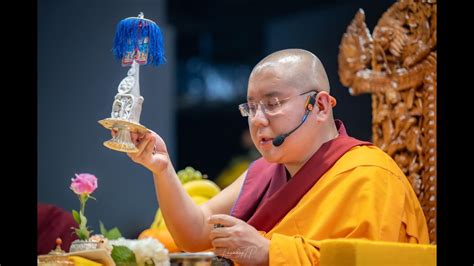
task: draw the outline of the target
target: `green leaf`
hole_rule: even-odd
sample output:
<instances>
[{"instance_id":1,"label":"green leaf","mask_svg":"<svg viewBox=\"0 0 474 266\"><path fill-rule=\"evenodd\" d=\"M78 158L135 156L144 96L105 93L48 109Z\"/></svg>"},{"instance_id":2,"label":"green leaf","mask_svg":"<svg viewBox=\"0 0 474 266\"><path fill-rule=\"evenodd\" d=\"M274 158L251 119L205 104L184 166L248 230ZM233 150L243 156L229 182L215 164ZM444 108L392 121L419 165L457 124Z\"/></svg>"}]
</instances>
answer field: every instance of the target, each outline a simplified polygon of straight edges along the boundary
<instances>
[{"instance_id":1,"label":"green leaf","mask_svg":"<svg viewBox=\"0 0 474 266\"><path fill-rule=\"evenodd\" d=\"M76 234L80 240L87 240L89 237L88 232L80 229L75 229Z\"/></svg>"},{"instance_id":2,"label":"green leaf","mask_svg":"<svg viewBox=\"0 0 474 266\"><path fill-rule=\"evenodd\" d=\"M91 237L90 236L89 230L88 232L87 230L83 232L84 238L83 240L87 240Z\"/></svg>"},{"instance_id":3,"label":"green leaf","mask_svg":"<svg viewBox=\"0 0 474 266\"><path fill-rule=\"evenodd\" d=\"M110 230L107 230L102 222L100 220L100 231L103 236L110 240L115 240L121 237L123 237L122 236L118 228L116 227Z\"/></svg>"},{"instance_id":4,"label":"green leaf","mask_svg":"<svg viewBox=\"0 0 474 266\"><path fill-rule=\"evenodd\" d=\"M113 245L113 249L111 255L112 258L117 265L122 264L120 265L125 265L121 263L136 263L136 259L135 255L132 250L125 246L119 246Z\"/></svg>"},{"instance_id":5,"label":"green leaf","mask_svg":"<svg viewBox=\"0 0 474 266\"><path fill-rule=\"evenodd\" d=\"M104 235L107 239L114 240L118 239L118 238L122 237L122 236L118 228L116 227L114 227L114 228L108 231L107 234L108 235Z\"/></svg>"},{"instance_id":6,"label":"green leaf","mask_svg":"<svg viewBox=\"0 0 474 266\"><path fill-rule=\"evenodd\" d=\"M76 210L72 210L72 214L75 221L79 224L81 223L80 215L79 214Z\"/></svg>"},{"instance_id":7,"label":"green leaf","mask_svg":"<svg viewBox=\"0 0 474 266\"><path fill-rule=\"evenodd\" d=\"M100 231L103 236L107 238L107 231L103 223L101 222L103 221L99 221L100 225Z\"/></svg>"},{"instance_id":8,"label":"green leaf","mask_svg":"<svg viewBox=\"0 0 474 266\"><path fill-rule=\"evenodd\" d=\"M80 225L82 226L86 226L87 224L87 219L83 214L82 212L78 213L80 214L80 218L81 222Z\"/></svg>"}]
</instances>

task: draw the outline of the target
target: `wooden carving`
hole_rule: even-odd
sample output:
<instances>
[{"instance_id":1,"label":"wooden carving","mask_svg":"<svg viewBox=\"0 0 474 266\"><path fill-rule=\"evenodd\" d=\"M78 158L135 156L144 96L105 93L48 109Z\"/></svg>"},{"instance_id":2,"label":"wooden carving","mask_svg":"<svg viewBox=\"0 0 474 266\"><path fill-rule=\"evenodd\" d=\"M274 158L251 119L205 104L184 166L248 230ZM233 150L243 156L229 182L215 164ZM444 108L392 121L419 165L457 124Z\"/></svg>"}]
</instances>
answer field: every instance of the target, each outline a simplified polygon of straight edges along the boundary
<instances>
[{"instance_id":1,"label":"wooden carving","mask_svg":"<svg viewBox=\"0 0 474 266\"><path fill-rule=\"evenodd\" d=\"M437 175L436 134L436 68L437 58L436 19L437 8L436 1L422 0L400 0L395 3L383 14L371 35L366 25L364 12L360 9L349 26L341 41L338 59L340 80L344 86L349 87L349 92L353 95L372 93L372 135L374 144L386 151L399 165L410 181L422 205L428 224L431 243L436 243L436 179Z\"/></svg>"}]
</instances>

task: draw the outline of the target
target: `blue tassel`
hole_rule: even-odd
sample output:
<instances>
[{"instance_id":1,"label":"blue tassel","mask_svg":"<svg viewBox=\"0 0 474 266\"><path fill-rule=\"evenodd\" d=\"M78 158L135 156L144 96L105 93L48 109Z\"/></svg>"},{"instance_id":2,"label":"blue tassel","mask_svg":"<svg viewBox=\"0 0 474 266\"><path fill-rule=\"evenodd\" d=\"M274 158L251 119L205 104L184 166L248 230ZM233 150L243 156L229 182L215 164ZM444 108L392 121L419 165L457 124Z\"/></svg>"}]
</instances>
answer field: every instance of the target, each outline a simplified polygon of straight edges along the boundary
<instances>
[{"instance_id":1,"label":"blue tassel","mask_svg":"<svg viewBox=\"0 0 474 266\"><path fill-rule=\"evenodd\" d=\"M155 22L147 19L131 17L133 18L127 18L119 22L116 28L116 32L114 40L113 52L115 57L118 59L122 59L129 52L139 48L139 40L142 40L146 37L148 37L148 59L146 65L152 64L158 66L165 63L166 61L164 53L163 38L160 28ZM141 21L141 27L139 26Z\"/></svg>"}]
</instances>

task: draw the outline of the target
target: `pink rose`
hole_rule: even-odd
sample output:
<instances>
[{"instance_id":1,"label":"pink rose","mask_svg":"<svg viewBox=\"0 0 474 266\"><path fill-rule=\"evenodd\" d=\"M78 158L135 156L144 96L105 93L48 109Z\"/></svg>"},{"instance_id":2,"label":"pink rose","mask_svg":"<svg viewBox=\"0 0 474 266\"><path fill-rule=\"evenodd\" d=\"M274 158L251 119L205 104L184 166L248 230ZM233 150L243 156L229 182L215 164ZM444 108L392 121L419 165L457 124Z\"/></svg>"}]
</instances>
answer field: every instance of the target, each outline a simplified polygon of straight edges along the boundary
<instances>
[{"instance_id":1,"label":"pink rose","mask_svg":"<svg viewBox=\"0 0 474 266\"><path fill-rule=\"evenodd\" d=\"M97 179L94 175L85 173L81 173L83 174L75 174L76 178L71 179L72 182L70 187L77 195L86 194L91 194L97 187Z\"/></svg>"}]
</instances>

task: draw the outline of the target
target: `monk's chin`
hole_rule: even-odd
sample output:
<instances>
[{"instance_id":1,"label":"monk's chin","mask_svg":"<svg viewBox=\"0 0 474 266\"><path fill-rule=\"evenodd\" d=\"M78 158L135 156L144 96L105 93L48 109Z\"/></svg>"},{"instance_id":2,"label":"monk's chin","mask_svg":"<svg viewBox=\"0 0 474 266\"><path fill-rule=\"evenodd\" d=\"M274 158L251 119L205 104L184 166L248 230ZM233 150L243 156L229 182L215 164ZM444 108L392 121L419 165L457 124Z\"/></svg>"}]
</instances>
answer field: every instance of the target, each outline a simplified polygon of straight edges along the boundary
<instances>
[{"instance_id":1,"label":"monk's chin","mask_svg":"<svg viewBox=\"0 0 474 266\"><path fill-rule=\"evenodd\" d=\"M263 158L268 162L271 163L280 163L281 158L280 157L282 156L277 156L276 154L268 153L264 153L266 152L262 153L261 153Z\"/></svg>"}]
</instances>

